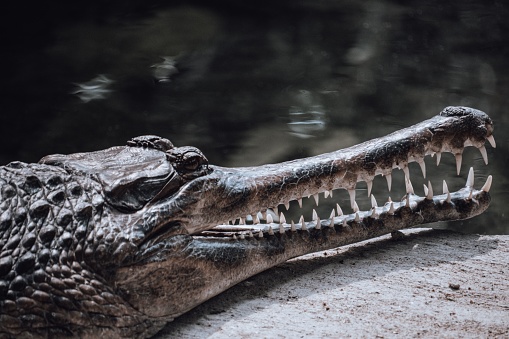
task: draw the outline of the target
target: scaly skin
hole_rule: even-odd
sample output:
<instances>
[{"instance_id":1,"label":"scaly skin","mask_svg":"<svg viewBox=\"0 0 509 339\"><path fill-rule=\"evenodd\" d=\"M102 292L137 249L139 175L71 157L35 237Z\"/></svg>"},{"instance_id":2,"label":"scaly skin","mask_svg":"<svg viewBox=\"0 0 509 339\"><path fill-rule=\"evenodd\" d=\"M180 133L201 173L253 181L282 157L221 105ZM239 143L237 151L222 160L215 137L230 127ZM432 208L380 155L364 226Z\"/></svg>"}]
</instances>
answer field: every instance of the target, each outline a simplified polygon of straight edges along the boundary
<instances>
[{"instance_id":1,"label":"scaly skin","mask_svg":"<svg viewBox=\"0 0 509 339\"><path fill-rule=\"evenodd\" d=\"M491 176L480 191L473 188L473 169L469 174L466 187L457 192L434 196L431 184L426 197L415 196L408 177L406 195L401 202L392 202L365 212L359 211L355 201L355 186L358 181L367 181L369 187L375 175L382 174L389 179L393 168L402 168L407 175L408 163L412 161L423 163L424 156L452 152L459 162L464 146L476 146L485 155L484 143L487 139L494 146L492 120L482 111L461 107L448 107L437 116L414 126L343 150L285 163L245 168L224 168L210 165L201 152L193 147L174 147L168 140L153 136L137 137L124 146L88 153L46 156L37 164L12 163L0 169L0 337L149 337L174 318L244 279L296 256L364 240L400 229L432 222L470 218L483 212L489 205ZM278 223L272 223L269 216L266 224L258 224L256 214L303 197L342 188L349 190L355 214L335 215L322 219L316 215L311 222L286 223L282 214ZM255 215L255 225L225 225L228 220L243 219L248 215Z\"/></svg>"}]
</instances>

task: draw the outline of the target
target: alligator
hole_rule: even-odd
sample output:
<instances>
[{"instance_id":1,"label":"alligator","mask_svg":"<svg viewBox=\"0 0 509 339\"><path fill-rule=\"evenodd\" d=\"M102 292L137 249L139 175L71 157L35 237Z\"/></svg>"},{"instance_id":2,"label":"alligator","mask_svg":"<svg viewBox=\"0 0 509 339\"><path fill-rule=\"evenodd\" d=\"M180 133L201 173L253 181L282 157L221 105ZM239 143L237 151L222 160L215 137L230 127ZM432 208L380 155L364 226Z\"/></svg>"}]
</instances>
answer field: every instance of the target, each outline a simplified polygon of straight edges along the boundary
<instances>
[{"instance_id":1,"label":"alligator","mask_svg":"<svg viewBox=\"0 0 509 339\"><path fill-rule=\"evenodd\" d=\"M459 175L464 147L471 146L478 148L487 164L486 140L495 148L492 120L482 111L465 107L447 107L436 116L406 129L341 150L303 159L255 167L227 168L211 165L199 149L190 146L176 147L167 139L151 135L134 138L125 145L94 152L46 156L35 164L12 162L0 168L0 338L77 337L150 337L175 318L234 285L256 274L297 256L365 240L413 226L435 222L470 218L484 212L490 203L491 175L480 189L474 189L474 172L471 167L464 188L452 193L443 181L443 194L436 194L430 182L424 185L424 196L415 195L410 178L409 163L418 162L426 178L425 156L435 156L438 164L442 153L449 152L455 155ZM329 197L338 189L347 189L351 200L351 213L344 213L339 205L324 219L314 212L310 220L286 221L284 210L312 196L318 205L319 194ZM406 195L399 201L390 201L379 206L371 193L374 176L385 176L390 191L392 170L400 168L405 174ZM369 210L360 211L355 199L356 183L365 181L373 204Z\"/></svg>"}]
</instances>

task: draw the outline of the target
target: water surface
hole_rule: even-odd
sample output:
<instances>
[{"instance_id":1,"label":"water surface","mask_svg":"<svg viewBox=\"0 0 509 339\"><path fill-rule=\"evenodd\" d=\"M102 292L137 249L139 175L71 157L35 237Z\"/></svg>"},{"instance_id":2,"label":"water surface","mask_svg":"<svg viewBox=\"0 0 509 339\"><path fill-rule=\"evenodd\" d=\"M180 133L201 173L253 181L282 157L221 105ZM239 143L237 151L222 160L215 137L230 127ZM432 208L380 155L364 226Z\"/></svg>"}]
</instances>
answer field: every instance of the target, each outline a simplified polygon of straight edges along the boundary
<instances>
[{"instance_id":1,"label":"water surface","mask_svg":"<svg viewBox=\"0 0 509 339\"><path fill-rule=\"evenodd\" d=\"M464 184L469 166L474 166L478 188L490 173L494 176L493 202L487 213L472 220L448 224L450 228L466 232L509 233L505 207L509 190L507 170L508 122L506 116L509 88L509 41L508 6L502 2L471 1L449 5L438 1L367 1L278 1L276 2L165 2L89 3L85 8L63 4L27 9L13 8L2 24L5 42L0 53L4 68L1 90L0 161L3 165L14 159L32 163L47 154L89 151L123 144L134 135L155 134L169 138L175 145L193 145L199 147L215 165L244 166L283 161L330 151L383 135L433 116L449 105L466 105L486 111L494 120L497 149L488 148L490 163L485 167L478 150L466 149L460 177L455 175L454 156L444 154L441 166L436 168L433 159L427 159L428 177L438 191L444 177L454 191ZM395 171L392 192L388 193L384 178L375 179L374 193L381 203L390 194L395 200L404 194L403 173ZM417 164L412 164L412 179L416 192L422 194L423 179ZM364 184L359 184L358 203L361 208L370 206ZM348 211L348 195L343 190L332 198ZM325 199L318 212L325 217L329 215L333 200ZM312 203L308 201L304 216L310 220Z\"/></svg>"}]
</instances>

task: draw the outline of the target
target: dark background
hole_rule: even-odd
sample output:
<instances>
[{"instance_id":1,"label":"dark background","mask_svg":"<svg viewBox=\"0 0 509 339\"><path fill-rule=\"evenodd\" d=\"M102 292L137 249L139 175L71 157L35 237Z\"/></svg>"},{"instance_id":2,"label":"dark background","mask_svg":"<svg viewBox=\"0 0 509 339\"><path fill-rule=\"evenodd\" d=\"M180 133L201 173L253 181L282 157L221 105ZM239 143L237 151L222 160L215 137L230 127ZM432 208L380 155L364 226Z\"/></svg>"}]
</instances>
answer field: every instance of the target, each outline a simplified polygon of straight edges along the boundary
<instances>
[{"instance_id":1,"label":"dark background","mask_svg":"<svg viewBox=\"0 0 509 339\"><path fill-rule=\"evenodd\" d=\"M242 166L281 161L330 151L383 135L433 116L449 105L469 105L487 112L494 119L497 150L488 147L490 165L484 166L478 150L466 149L461 175L455 176L454 156L445 153L439 168L434 167L434 159L427 159L428 176L438 192L444 177L453 191L464 185L469 166L474 166L478 188L490 173L494 178L492 205L487 213L470 221L450 223L447 227L465 232L508 233L506 209L508 186L508 132L509 6L501 1L464 1L458 4L448 4L441 1L356 1L299 0L295 1L160 1L46 2L3 5L0 58L3 72L0 84L0 164L16 160L33 162L48 154L89 151L122 144L135 135L156 134L169 138L175 145L192 145L201 148L211 163L228 166ZM392 196L397 199L404 194L403 174L395 170ZM416 193L422 194L423 179L417 164L412 164L412 179ZM381 203L388 195L384 178L376 178L374 192ZM348 211L348 194L341 192L333 197ZM357 200L361 208L370 206L367 197L359 191ZM327 217L331 208L324 203L319 212ZM309 203L304 216L311 215Z\"/></svg>"}]
</instances>

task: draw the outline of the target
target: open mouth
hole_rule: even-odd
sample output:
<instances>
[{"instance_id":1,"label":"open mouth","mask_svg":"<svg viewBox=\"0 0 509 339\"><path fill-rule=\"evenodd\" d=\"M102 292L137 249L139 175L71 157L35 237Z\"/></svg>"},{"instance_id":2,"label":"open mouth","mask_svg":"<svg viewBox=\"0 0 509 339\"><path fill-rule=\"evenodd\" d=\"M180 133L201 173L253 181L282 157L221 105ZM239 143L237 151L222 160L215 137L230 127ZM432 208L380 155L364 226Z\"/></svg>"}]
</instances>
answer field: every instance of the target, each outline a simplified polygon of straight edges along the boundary
<instances>
[{"instance_id":1,"label":"open mouth","mask_svg":"<svg viewBox=\"0 0 509 339\"><path fill-rule=\"evenodd\" d=\"M411 184L406 187L410 190L400 201L393 201L390 197L384 204L379 204L372 193L370 197L371 207L367 210L356 210L352 213L345 213L338 203L324 219L313 208L311 218L307 219L302 214L296 221L288 219L287 214L296 214L291 208L283 212L278 209L268 209L255 215L236 219L197 234L197 236L231 237L243 239L292 232L326 229L333 229L337 231L343 229L348 230L353 224L364 225L387 221L389 219L397 223L406 222L408 227L420 224L448 220L446 216L453 217L449 220L469 218L479 214L485 210L489 201L489 197L486 193L490 191L492 183L492 175L488 176L486 181L480 189L474 188L474 171L471 167L464 188L454 192L449 191L446 181L443 181L442 194L436 194L430 182L424 186L424 196L414 194ZM310 198L318 204L319 199L314 196Z\"/></svg>"},{"instance_id":2,"label":"open mouth","mask_svg":"<svg viewBox=\"0 0 509 339\"><path fill-rule=\"evenodd\" d=\"M494 149L496 145L493 135L491 123L482 123L484 134L480 136L463 128L458 130L466 134L443 132L443 128L430 129L427 126L421 130L415 127L417 137L411 140L412 144L411 151L393 151L390 157L379 156L370 150L371 144L358 155L351 174L348 169L341 179L319 180L321 183L318 189L307 188L299 192L301 196L287 195L272 208L261 208L255 212L229 220L212 228L198 232L196 236L244 238L261 237L296 232L325 229L337 231L359 225L366 227L373 224L385 223L409 227L439 221L444 221L470 218L483 212L488 206L490 199L488 194L492 183L492 177L488 176L483 184L476 183L473 167L469 169L464 187L453 193L444 179L439 185L432 186L430 181L423 185L423 193L416 194L410 176L409 163L417 162L424 178L426 178L426 165L424 160L426 156L434 157L438 166L442 160L442 153L453 153L456 164L456 171L459 176L463 158L463 152L466 147L473 146L478 149L484 162L488 165L488 155L484 145L487 140ZM374 178L380 175L386 179L388 191L392 191L393 169L401 169L404 177L405 192L395 192L394 196L404 196L394 201L389 198L379 203L372 192ZM368 201L363 201L360 209L356 199L356 183L365 181ZM399 146L402 139L399 139L389 147ZM432 135L427 139L421 143L424 134ZM352 147L354 154L362 144ZM365 161L369 156L375 165ZM375 140L381 144L384 138ZM477 127L481 128L478 120ZM437 146L436 139L440 141Z\"/></svg>"}]
</instances>

